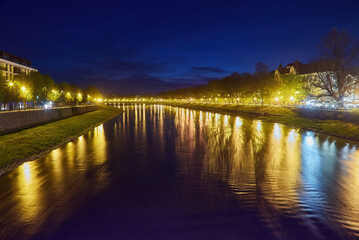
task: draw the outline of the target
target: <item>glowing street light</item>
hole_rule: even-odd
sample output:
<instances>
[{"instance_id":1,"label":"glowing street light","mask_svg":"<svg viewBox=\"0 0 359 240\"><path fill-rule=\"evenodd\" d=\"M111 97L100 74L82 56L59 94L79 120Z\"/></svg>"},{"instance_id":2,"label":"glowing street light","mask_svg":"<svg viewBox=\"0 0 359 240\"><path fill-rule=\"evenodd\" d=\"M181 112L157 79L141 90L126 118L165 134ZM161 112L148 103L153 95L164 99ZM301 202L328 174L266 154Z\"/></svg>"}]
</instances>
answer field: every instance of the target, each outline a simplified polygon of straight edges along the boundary
<instances>
[{"instance_id":1,"label":"glowing street light","mask_svg":"<svg viewBox=\"0 0 359 240\"><path fill-rule=\"evenodd\" d=\"M13 82L10 82L9 85L11 87L14 85Z\"/></svg>"},{"instance_id":2,"label":"glowing street light","mask_svg":"<svg viewBox=\"0 0 359 240\"><path fill-rule=\"evenodd\" d=\"M21 87L21 89L24 93L26 91L26 87L22 86L24 87Z\"/></svg>"},{"instance_id":3,"label":"glowing street light","mask_svg":"<svg viewBox=\"0 0 359 240\"><path fill-rule=\"evenodd\" d=\"M278 101L280 99L277 97L276 96L275 101Z\"/></svg>"},{"instance_id":4,"label":"glowing street light","mask_svg":"<svg viewBox=\"0 0 359 240\"><path fill-rule=\"evenodd\" d=\"M294 101L295 99L292 95L290 98L291 101Z\"/></svg>"}]
</instances>

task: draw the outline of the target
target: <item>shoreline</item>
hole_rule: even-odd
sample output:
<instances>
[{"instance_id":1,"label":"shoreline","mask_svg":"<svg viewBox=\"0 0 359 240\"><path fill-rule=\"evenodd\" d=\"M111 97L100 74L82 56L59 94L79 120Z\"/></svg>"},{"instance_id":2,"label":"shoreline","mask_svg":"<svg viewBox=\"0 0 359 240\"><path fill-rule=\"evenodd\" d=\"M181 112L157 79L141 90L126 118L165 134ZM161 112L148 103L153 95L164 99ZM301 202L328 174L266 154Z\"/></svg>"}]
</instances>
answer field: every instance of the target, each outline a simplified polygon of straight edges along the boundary
<instances>
[{"instance_id":1,"label":"shoreline","mask_svg":"<svg viewBox=\"0 0 359 240\"><path fill-rule=\"evenodd\" d=\"M325 120L309 118L302 116L292 108L286 107L270 107L239 105L235 106L231 105L209 104L185 103L178 103L158 102L154 103L146 102L142 102L148 104L161 104L176 107L190 108L190 109L214 112L262 120L269 122L278 123L308 131L311 131L351 141L359 142L359 124L350 123L337 120Z\"/></svg>"},{"instance_id":2,"label":"shoreline","mask_svg":"<svg viewBox=\"0 0 359 240\"><path fill-rule=\"evenodd\" d=\"M36 160L42 157L52 151L74 140L78 137L92 130L96 127L122 114L123 112L121 109L113 107L104 107L102 109L87 113L60 120L42 125L35 127L23 130L15 133L11 133L6 135L0 136L0 144L8 139L13 140L18 140L17 135L20 135L24 132L35 131L41 128L47 127L51 127L51 125L57 125L62 122L70 122L75 119L72 118L81 118L79 119L90 117L87 115L96 115L100 118L83 128L78 132L65 137L60 140L55 144L39 150L38 152L29 154L22 158L16 158L9 160L5 163L1 163L0 170L0 176L7 173L26 162ZM21 151L21 147L19 145L19 151ZM0 149L0 154L2 153L1 150L4 149ZM57 130L62 131L60 128ZM36 139L32 140L36 142Z\"/></svg>"}]
</instances>

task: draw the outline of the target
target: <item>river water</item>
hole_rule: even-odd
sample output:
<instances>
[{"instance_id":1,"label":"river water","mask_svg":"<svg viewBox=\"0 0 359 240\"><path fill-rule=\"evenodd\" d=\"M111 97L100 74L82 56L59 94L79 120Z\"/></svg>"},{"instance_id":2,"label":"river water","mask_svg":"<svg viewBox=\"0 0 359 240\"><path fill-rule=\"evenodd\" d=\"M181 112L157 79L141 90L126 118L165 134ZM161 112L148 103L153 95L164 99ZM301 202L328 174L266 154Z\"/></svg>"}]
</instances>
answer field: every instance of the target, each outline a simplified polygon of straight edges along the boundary
<instances>
[{"instance_id":1,"label":"river water","mask_svg":"<svg viewBox=\"0 0 359 240\"><path fill-rule=\"evenodd\" d=\"M53 151L41 159L27 163L0 177L0 239L352 239L359 238L359 150L357 144L315 133L292 128L279 124L208 112L158 105L123 105L124 113L71 142Z\"/></svg>"}]
</instances>

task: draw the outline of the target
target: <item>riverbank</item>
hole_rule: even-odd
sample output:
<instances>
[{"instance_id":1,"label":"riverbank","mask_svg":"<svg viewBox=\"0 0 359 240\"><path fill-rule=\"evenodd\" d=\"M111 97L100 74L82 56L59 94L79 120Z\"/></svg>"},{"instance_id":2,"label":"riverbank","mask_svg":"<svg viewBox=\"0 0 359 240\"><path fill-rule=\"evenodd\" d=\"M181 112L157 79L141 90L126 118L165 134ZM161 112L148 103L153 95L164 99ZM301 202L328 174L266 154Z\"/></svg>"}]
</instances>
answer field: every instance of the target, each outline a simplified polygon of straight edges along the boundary
<instances>
[{"instance_id":1,"label":"riverbank","mask_svg":"<svg viewBox=\"0 0 359 240\"><path fill-rule=\"evenodd\" d=\"M350 123L337 120L327 120L311 118L301 115L302 113L295 108L283 107L257 106L237 106L231 105L209 104L187 103L171 103L161 102L160 104L175 106L207 111L218 112L225 114L243 116L243 117L260 119L265 121L281 123L289 126L303 129L322 133L333 136L355 141L359 141L359 124Z\"/></svg>"},{"instance_id":2,"label":"riverbank","mask_svg":"<svg viewBox=\"0 0 359 240\"><path fill-rule=\"evenodd\" d=\"M0 175L10 170L26 161L34 160L63 144L73 140L74 138L83 134L102 123L118 115L123 111L118 108L112 107L104 107L102 109L81 115L68 118L36 127L5 135L0 137Z\"/></svg>"}]
</instances>

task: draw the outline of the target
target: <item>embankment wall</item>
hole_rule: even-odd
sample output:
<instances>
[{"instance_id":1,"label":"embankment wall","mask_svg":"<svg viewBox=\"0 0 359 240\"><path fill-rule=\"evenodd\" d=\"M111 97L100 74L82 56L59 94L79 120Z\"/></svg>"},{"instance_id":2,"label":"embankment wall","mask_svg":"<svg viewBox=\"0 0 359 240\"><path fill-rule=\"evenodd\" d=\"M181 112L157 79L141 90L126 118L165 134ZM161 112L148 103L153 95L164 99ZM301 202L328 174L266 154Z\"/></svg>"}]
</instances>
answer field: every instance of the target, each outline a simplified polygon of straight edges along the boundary
<instances>
[{"instance_id":1,"label":"embankment wall","mask_svg":"<svg viewBox=\"0 0 359 240\"><path fill-rule=\"evenodd\" d=\"M0 112L0 135L39 125L50 122L62 119L81 114L97 110L101 107L96 105L92 105L90 106L85 106L65 107L50 109L43 109L27 110L4 112Z\"/></svg>"}]
</instances>

